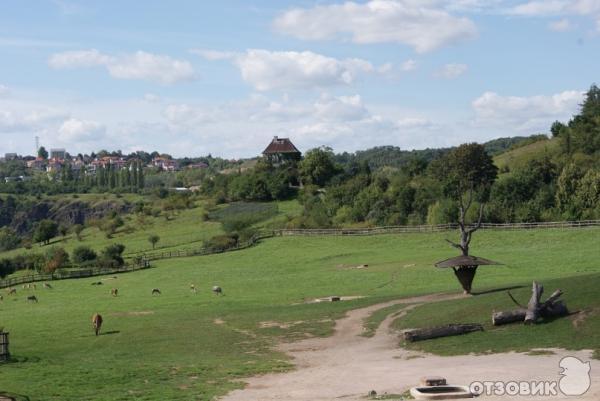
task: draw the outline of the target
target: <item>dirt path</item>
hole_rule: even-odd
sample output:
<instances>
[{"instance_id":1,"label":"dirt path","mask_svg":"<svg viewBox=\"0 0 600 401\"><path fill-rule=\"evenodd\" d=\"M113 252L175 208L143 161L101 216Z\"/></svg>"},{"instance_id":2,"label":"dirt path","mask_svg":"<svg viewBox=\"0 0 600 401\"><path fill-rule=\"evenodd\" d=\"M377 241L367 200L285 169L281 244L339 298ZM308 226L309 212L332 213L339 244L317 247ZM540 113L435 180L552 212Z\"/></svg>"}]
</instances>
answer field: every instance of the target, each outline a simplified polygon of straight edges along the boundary
<instances>
[{"instance_id":1,"label":"dirt path","mask_svg":"<svg viewBox=\"0 0 600 401\"><path fill-rule=\"evenodd\" d=\"M364 400L369 390L375 390L379 394L400 394L417 384L420 377L426 375L437 375L447 378L449 383L467 385L474 381L494 380L511 381L526 381L559 380L559 360L565 356L574 356L586 361L591 360L591 352L555 350L553 355L530 356L516 353L470 356L443 357L410 351L397 347L398 339L397 334L390 333L390 324L397 317L420 304L460 298L464 296L441 294L401 299L351 311L343 318L337 321L334 334L330 337L309 339L289 344L282 344L278 348L293 357L296 369L288 373L272 374L249 378L245 389L232 392L222 399L228 401L248 400L255 401L279 400L300 401L320 401L340 399L353 401ZM410 304L399 315L386 318L371 338L359 336L363 331L363 320L377 310L394 304ZM585 396L575 398L580 400L600 400L600 361L592 360L591 365L592 386ZM548 398L524 397L488 397L492 399L564 400L573 398L559 395Z\"/></svg>"}]
</instances>

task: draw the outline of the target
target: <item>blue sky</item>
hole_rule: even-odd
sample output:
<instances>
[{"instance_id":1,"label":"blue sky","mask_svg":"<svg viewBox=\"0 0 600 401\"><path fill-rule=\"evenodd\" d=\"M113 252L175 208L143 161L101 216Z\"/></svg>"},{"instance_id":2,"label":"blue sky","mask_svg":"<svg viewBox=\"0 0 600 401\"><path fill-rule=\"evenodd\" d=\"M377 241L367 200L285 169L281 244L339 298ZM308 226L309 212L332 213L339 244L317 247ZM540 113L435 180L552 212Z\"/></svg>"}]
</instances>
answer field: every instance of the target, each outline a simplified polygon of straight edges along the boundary
<instances>
[{"instance_id":1,"label":"blue sky","mask_svg":"<svg viewBox=\"0 0 600 401\"><path fill-rule=\"evenodd\" d=\"M456 145L468 141L485 141L496 137L545 133L554 120L566 120L578 110L583 94L598 78L600 55L600 0L406 0L336 1L129 1L3 0L0 23L0 152L33 153L35 135L45 147L65 147L72 153L111 150L157 150L179 156L219 155L230 158L257 156L274 135L288 136L303 150L324 145L339 151L353 151L379 145L394 145L407 149Z\"/></svg>"}]
</instances>

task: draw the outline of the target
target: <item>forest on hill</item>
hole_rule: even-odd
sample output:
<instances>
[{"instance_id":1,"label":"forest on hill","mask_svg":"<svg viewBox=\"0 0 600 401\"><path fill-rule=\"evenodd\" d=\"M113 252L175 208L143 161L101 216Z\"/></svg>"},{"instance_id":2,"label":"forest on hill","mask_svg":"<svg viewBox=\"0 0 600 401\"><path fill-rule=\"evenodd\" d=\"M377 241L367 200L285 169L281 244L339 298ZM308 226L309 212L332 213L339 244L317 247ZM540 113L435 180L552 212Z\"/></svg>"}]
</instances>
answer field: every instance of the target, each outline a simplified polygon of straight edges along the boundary
<instances>
[{"instance_id":1,"label":"forest on hill","mask_svg":"<svg viewBox=\"0 0 600 401\"><path fill-rule=\"evenodd\" d=\"M165 171L159 168L141 168L154 154L141 153L131 155L132 167L120 170L102 169L93 177L78 175L67 169L50 178L44 173L29 181L0 184L0 251L36 242L35 235L42 221L53 221L61 232L69 231L74 226L96 225L109 234L119 228L119 215L131 213L151 216L161 212L151 205L162 204L166 211L190 208L201 202L209 210L222 204L236 202L265 202L297 199L302 210L277 223L286 228L309 228L389 225L442 224L457 221L459 210L455 195L451 194L452 180L448 172L457 166L479 160L487 167L486 182L475 198L467 222L478 219L479 204L485 203L483 221L496 223L565 220L600 219L600 89L593 84L586 95L579 112L566 122L554 122L550 128L552 139L542 135L500 138L480 145L467 144L454 148L405 151L393 146L383 146L353 153L337 153L324 147L307 150L302 160L275 165L263 159L229 161L219 158L181 159L184 166L202 161L206 168ZM19 169L17 161L10 161L0 165L0 172L5 175ZM116 203L98 203L97 198L109 193L121 199ZM252 218L230 224L240 232L251 224ZM178 187L194 187L196 191L180 192L173 190Z\"/></svg>"}]
</instances>

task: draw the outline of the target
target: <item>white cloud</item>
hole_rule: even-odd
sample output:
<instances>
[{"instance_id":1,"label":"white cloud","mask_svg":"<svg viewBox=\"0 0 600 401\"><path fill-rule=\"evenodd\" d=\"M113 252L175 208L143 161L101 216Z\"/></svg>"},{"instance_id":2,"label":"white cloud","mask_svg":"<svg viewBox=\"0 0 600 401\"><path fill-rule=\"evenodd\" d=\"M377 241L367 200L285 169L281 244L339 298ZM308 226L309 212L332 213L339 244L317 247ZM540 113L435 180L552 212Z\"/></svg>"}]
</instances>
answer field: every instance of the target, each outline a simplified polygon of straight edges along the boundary
<instances>
[{"instance_id":1,"label":"white cloud","mask_svg":"<svg viewBox=\"0 0 600 401\"><path fill-rule=\"evenodd\" d=\"M492 92L486 92L471 103L476 115L475 124L479 126L492 127L502 127L507 131L515 130L524 133L547 132L553 121L558 120L564 121L570 118L577 110L584 97L584 93L577 91L564 91L564 92L549 96L540 95L528 97L508 96L502 96Z\"/></svg>"},{"instance_id":2,"label":"white cloud","mask_svg":"<svg viewBox=\"0 0 600 401\"><path fill-rule=\"evenodd\" d=\"M59 135L58 137L60 141L74 145L78 142L97 142L102 139L106 131L106 127L98 122L85 120L81 120L73 118L69 118L62 123L58 130Z\"/></svg>"},{"instance_id":3,"label":"white cloud","mask_svg":"<svg viewBox=\"0 0 600 401\"><path fill-rule=\"evenodd\" d=\"M112 77L120 79L135 79L152 81L164 84L172 84L183 81L195 80L195 73L191 64L187 61L174 59L168 56L138 51L134 53L117 56L106 55L94 49L79 51L70 51L53 54L48 61L50 66L57 69L63 69L84 68L98 66L104 66Z\"/></svg>"},{"instance_id":4,"label":"white cloud","mask_svg":"<svg viewBox=\"0 0 600 401\"><path fill-rule=\"evenodd\" d=\"M550 22L548 26L550 30L557 32L563 32L567 31L571 29L571 25L569 20L565 18L564 18L557 21Z\"/></svg>"},{"instance_id":5,"label":"white cloud","mask_svg":"<svg viewBox=\"0 0 600 401\"><path fill-rule=\"evenodd\" d=\"M360 59L350 59L340 60L308 51L300 52L291 51L285 52L272 51L257 49L252 49L237 56L235 62L241 73L243 79L259 91L266 91L276 89L300 89L321 88L339 85L348 85L354 83L361 74L374 72L375 68L370 62Z\"/></svg>"},{"instance_id":6,"label":"white cloud","mask_svg":"<svg viewBox=\"0 0 600 401\"><path fill-rule=\"evenodd\" d=\"M54 54L49 58L48 62L51 67L57 69L68 69L83 68L106 65L116 62L115 58L101 53L96 49L89 49L91 50L72 51L68 51Z\"/></svg>"},{"instance_id":7,"label":"white cloud","mask_svg":"<svg viewBox=\"0 0 600 401\"><path fill-rule=\"evenodd\" d=\"M369 113L362 101L361 97L358 95L333 97L324 93L314 105L316 117L326 121L355 121L363 119L369 115Z\"/></svg>"},{"instance_id":8,"label":"white cloud","mask_svg":"<svg viewBox=\"0 0 600 401\"><path fill-rule=\"evenodd\" d=\"M232 59L236 57L238 53L226 51L222 51L207 49L190 49L190 53L199 55L204 58L210 61L224 60L228 59Z\"/></svg>"},{"instance_id":9,"label":"white cloud","mask_svg":"<svg viewBox=\"0 0 600 401\"><path fill-rule=\"evenodd\" d=\"M0 84L0 97L4 97L9 95L10 93L10 91L8 87L4 85Z\"/></svg>"},{"instance_id":10,"label":"white cloud","mask_svg":"<svg viewBox=\"0 0 600 401\"><path fill-rule=\"evenodd\" d=\"M474 23L467 18L453 16L440 5L438 1L400 0L372 0L365 3L347 2L340 4L318 6L307 9L296 8L288 11L277 17L272 25L279 32L307 40L319 40L343 38L349 36L353 42L361 44L392 42L404 44L413 47L418 53L425 53L476 36L477 30Z\"/></svg>"},{"instance_id":11,"label":"white cloud","mask_svg":"<svg viewBox=\"0 0 600 401\"><path fill-rule=\"evenodd\" d=\"M412 71L416 69L418 64L417 63L415 60L411 59L409 59L402 63L401 68L401 70L405 72L409 72Z\"/></svg>"},{"instance_id":12,"label":"white cloud","mask_svg":"<svg viewBox=\"0 0 600 401\"><path fill-rule=\"evenodd\" d=\"M157 95L152 93L146 93L144 96L144 100L147 102L152 103L156 103L160 101L160 96Z\"/></svg>"},{"instance_id":13,"label":"white cloud","mask_svg":"<svg viewBox=\"0 0 600 401\"><path fill-rule=\"evenodd\" d=\"M544 1L536 0L519 4L511 8L507 11L509 14L532 17L565 16L575 16L592 17L597 23L596 29L600 32L600 1L596 0L546 0ZM554 30L561 31L568 30L569 25L564 20L551 24L550 28Z\"/></svg>"},{"instance_id":14,"label":"white cloud","mask_svg":"<svg viewBox=\"0 0 600 401\"><path fill-rule=\"evenodd\" d=\"M453 79L457 78L462 75L468 70L468 66L465 64L450 63L452 64L447 64L437 71L434 75L439 78L449 79Z\"/></svg>"}]
</instances>

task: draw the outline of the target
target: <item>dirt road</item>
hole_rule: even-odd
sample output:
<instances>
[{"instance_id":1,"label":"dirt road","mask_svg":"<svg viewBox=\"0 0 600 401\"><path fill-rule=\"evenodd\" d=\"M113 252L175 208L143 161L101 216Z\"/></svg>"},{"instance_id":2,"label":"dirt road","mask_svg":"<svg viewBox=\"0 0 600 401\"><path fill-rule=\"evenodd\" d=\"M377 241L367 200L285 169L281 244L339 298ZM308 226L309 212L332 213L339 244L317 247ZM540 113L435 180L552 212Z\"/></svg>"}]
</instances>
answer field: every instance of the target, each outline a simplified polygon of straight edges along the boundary
<instances>
[{"instance_id":1,"label":"dirt road","mask_svg":"<svg viewBox=\"0 0 600 401\"><path fill-rule=\"evenodd\" d=\"M513 397L483 396L478 399L571 400L600 400L600 361L591 359L591 352L554 350L554 354L533 356L516 353L470 356L443 357L406 350L398 347L398 335L390 332L390 323L397 317L420 304L460 298L464 295L431 295L420 297L406 298L351 311L343 318L336 322L335 333L331 337L309 339L278 346L281 350L292 356L296 367L295 371L249 378L245 389L234 391L224 397L223 401L256 401L279 400L295 401L364 400L369 390L375 390L379 394L400 394L417 384L420 377L427 375L443 376L452 384L468 385L475 381L559 381L559 361L565 356L574 356L585 361L591 361L591 388L584 396L576 397L557 396L549 397ZM409 305L397 316L389 316L380 326L372 338L359 336L363 331L363 320L378 309L400 303Z\"/></svg>"}]
</instances>

